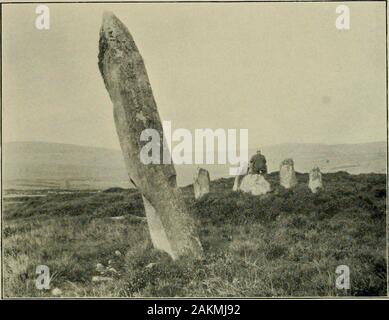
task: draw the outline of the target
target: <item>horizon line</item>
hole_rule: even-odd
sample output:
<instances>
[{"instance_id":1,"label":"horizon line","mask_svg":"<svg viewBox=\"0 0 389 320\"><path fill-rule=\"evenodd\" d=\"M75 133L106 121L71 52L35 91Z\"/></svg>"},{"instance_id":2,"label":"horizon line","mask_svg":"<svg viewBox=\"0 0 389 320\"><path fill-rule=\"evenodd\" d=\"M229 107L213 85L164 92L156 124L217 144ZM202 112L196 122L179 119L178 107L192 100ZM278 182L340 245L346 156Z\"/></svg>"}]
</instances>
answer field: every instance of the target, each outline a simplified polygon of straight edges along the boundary
<instances>
[{"instance_id":1,"label":"horizon line","mask_svg":"<svg viewBox=\"0 0 389 320\"><path fill-rule=\"evenodd\" d=\"M376 140L374 141L365 142L345 143L334 143L334 144L318 142L289 142L270 144L266 144L261 146L255 147L248 147L249 150L258 148L262 148L278 146L293 145L316 145L331 146L354 145L370 144L379 143L388 143L384 140ZM81 144L69 143L65 142L45 141L38 141L21 140L17 141L2 141L1 145L16 143L28 143L47 144L51 144L71 146L80 147L91 148L111 150L121 151L120 147L118 148L113 148L101 146L85 145Z\"/></svg>"}]
</instances>

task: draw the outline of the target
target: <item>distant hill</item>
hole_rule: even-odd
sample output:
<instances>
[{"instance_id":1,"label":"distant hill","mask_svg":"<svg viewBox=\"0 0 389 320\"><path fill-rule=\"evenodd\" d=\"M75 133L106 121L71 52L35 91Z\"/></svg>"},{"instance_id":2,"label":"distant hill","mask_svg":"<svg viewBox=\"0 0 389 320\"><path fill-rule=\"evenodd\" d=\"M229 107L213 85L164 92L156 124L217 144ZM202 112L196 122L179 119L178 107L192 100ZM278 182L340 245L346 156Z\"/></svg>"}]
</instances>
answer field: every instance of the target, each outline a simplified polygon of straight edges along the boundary
<instances>
[{"instance_id":1,"label":"distant hill","mask_svg":"<svg viewBox=\"0 0 389 320\"><path fill-rule=\"evenodd\" d=\"M129 187L128 178L120 150L90 147L66 144L39 142L11 142L3 145L3 185L5 189L31 189L50 188L73 189L103 189L111 187ZM375 142L373 143L336 145L316 144L286 144L262 147L262 152L267 158L269 171L277 171L280 162L284 159L290 157L294 159L296 171L307 172L315 165L319 166L323 172L346 171L353 174L364 173L386 173L386 142ZM191 184L193 175L197 165L182 165L176 167L179 185ZM229 165L204 165L203 167L209 170L212 179L228 176ZM250 156L256 151L250 150Z\"/></svg>"},{"instance_id":2,"label":"distant hill","mask_svg":"<svg viewBox=\"0 0 389 320\"><path fill-rule=\"evenodd\" d=\"M269 167L271 171L278 170L279 163L286 157L290 157L294 159L295 165L295 170L301 172L309 172L315 164L324 172L346 171L353 174L366 173L386 173L386 142L374 142L372 143L350 144L327 145L325 144L288 144L276 145L262 148L263 152L270 161Z\"/></svg>"}]
</instances>

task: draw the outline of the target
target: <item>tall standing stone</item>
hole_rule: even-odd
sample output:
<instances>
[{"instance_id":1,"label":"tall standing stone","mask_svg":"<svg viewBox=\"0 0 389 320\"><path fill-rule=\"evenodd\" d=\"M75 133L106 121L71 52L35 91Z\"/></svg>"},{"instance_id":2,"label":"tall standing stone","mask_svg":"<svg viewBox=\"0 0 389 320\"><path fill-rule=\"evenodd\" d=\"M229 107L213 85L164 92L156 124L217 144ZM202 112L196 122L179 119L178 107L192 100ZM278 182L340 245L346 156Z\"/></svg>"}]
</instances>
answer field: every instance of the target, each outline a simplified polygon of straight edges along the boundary
<instances>
[{"instance_id":1,"label":"tall standing stone","mask_svg":"<svg viewBox=\"0 0 389 320\"><path fill-rule=\"evenodd\" d=\"M159 115L143 60L131 35L125 25L112 13L105 12L100 32L98 64L102 76L113 105L114 118L117 132L129 178L140 191L144 200L146 214L152 241L155 247L167 252L174 260L184 255L200 258L203 253L201 244L195 230L195 225L187 210L180 191L176 184L176 172L173 164L144 164L140 158L140 151L145 143L139 140L143 129L155 129L163 138L163 130Z\"/></svg>"},{"instance_id":2,"label":"tall standing stone","mask_svg":"<svg viewBox=\"0 0 389 320\"><path fill-rule=\"evenodd\" d=\"M279 171L280 177L280 185L287 189L292 188L296 185L297 185L297 181L295 172L293 159L289 158L284 160L283 160L280 165L280 173Z\"/></svg>"},{"instance_id":3,"label":"tall standing stone","mask_svg":"<svg viewBox=\"0 0 389 320\"><path fill-rule=\"evenodd\" d=\"M209 172L205 169L201 168L197 168L196 175L195 173L194 180L194 185L193 183L194 189L195 199L199 199L200 198L204 195L210 192L210 177Z\"/></svg>"},{"instance_id":4,"label":"tall standing stone","mask_svg":"<svg viewBox=\"0 0 389 320\"><path fill-rule=\"evenodd\" d=\"M317 167L315 167L310 171L309 176L309 185L308 185L312 192L315 193L320 189L323 188L322 179L322 175L319 168Z\"/></svg>"}]
</instances>

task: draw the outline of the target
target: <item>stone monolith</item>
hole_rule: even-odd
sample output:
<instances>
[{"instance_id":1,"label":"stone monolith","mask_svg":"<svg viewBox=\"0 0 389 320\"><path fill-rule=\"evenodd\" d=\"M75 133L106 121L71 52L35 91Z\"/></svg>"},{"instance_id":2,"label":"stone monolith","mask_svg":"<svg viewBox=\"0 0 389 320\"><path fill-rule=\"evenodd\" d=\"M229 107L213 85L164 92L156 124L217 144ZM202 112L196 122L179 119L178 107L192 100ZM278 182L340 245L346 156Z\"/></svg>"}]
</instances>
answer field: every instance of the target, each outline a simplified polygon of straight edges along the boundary
<instances>
[{"instance_id":1,"label":"stone monolith","mask_svg":"<svg viewBox=\"0 0 389 320\"><path fill-rule=\"evenodd\" d=\"M253 194L254 195L263 195L271 191L271 187L270 184L262 175L258 174L249 174L245 176L244 176L241 182L239 189L240 190L244 192Z\"/></svg>"},{"instance_id":2,"label":"stone monolith","mask_svg":"<svg viewBox=\"0 0 389 320\"><path fill-rule=\"evenodd\" d=\"M297 185L297 181L295 172L293 159L289 158L282 161L280 165L280 173L279 171L280 179L280 185L287 189L292 188L296 185Z\"/></svg>"},{"instance_id":3,"label":"stone monolith","mask_svg":"<svg viewBox=\"0 0 389 320\"><path fill-rule=\"evenodd\" d=\"M174 259L184 256L190 256L196 258L201 258L203 254L202 247L195 229L195 224L188 212L180 190L176 184L176 172L173 164L144 163L140 157L140 151L146 142L140 140L141 133L146 129L153 129L158 132L162 140L163 134L163 129L146 70L143 60L131 35L125 25L113 14L105 11L100 32L98 63L103 80L112 102L115 125L129 178L141 193L144 200L146 215L152 241L155 247L166 252Z\"/></svg>"},{"instance_id":4,"label":"stone monolith","mask_svg":"<svg viewBox=\"0 0 389 320\"><path fill-rule=\"evenodd\" d=\"M199 199L200 198L204 195L210 192L210 177L209 172L205 169L201 168L197 168L196 173L194 177L194 185L193 183L195 199Z\"/></svg>"},{"instance_id":5,"label":"stone monolith","mask_svg":"<svg viewBox=\"0 0 389 320\"><path fill-rule=\"evenodd\" d=\"M310 171L309 176L309 185L308 185L312 192L315 193L320 189L323 188L322 179L322 175L320 171L319 167L315 167Z\"/></svg>"}]
</instances>

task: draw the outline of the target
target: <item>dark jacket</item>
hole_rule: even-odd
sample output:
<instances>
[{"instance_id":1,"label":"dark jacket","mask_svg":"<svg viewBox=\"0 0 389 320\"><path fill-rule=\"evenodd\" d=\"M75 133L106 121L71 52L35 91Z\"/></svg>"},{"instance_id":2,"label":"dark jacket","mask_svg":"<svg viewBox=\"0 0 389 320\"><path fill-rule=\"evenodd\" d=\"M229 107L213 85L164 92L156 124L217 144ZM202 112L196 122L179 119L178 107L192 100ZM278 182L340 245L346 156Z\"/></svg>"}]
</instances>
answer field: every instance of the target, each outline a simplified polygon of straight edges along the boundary
<instances>
[{"instance_id":1,"label":"dark jacket","mask_svg":"<svg viewBox=\"0 0 389 320\"><path fill-rule=\"evenodd\" d=\"M256 174L267 173L267 169L266 160L265 156L259 153L258 153L253 156L252 157L250 161L249 172L249 173L254 174Z\"/></svg>"}]
</instances>

